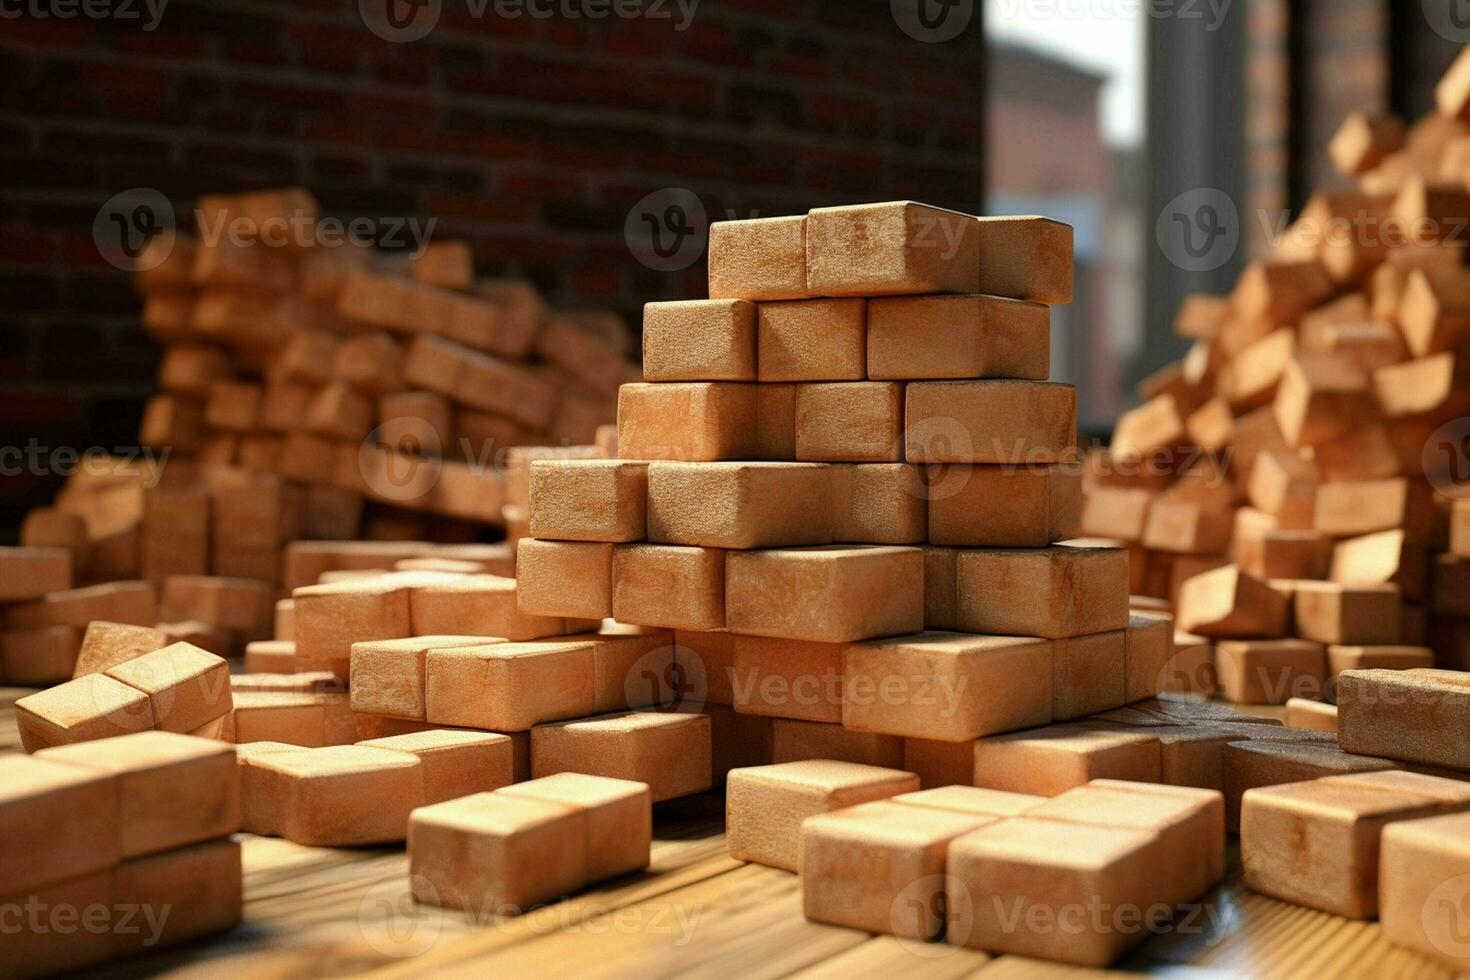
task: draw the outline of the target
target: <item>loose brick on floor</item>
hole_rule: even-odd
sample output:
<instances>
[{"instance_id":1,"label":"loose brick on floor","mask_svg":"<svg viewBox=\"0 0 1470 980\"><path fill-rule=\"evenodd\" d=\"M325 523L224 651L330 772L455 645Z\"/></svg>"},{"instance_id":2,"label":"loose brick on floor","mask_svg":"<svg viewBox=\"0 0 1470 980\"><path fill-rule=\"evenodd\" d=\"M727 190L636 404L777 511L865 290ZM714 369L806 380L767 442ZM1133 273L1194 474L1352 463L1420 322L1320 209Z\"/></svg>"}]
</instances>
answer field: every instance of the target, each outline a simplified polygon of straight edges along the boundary
<instances>
[{"instance_id":1,"label":"loose brick on floor","mask_svg":"<svg viewBox=\"0 0 1470 980\"><path fill-rule=\"evenodd\" d=\"M936 939L944 927L945 863L949 845L955 838L994 822L997 818L879 800L808 818L801 826L801 879L804 914L809 920L923 941Z\"/></svg>"},{"instance_id":2,"label":"loose brick on floor","mask_svg":"<svg viewBox=\"0 0 1470 980\"><path fill-rule=\"evenodd\" d=\"M650 862L652 819L650 789L645 783L570 772L565 772L507 786L500 795L543 801L580 808L585 812L586 844L586 882L591 883L643 870Z\"/></svg>"},{"instance_id":3,"label":"loose brick on floor","mask_svg":"<svg viewBox=\"0 0 1470 980\"><path fill-rule=\"evenodd\" d=\"M1043 728L982 738L974 742L974 784L993 789L1050 797L1100 778L1145 782L1160 782L1160 751L1158 739L1144 732L1104 732L1071 725L1054 725Z\"/></svg>"},{"instance_id":4,"label":"loose brick on floor","mask_svg":"<svg viewBox=\"0 0 1470 980\"><path fill-rule=\"evenodd\" d=\"M1301 782L1323 777L1390 770L1398 768L1392 761L1348 752L1331 743L1253 739L1230 743L1223 751L1223 773L1227 827L1232 832L1239 832L1242 798L1248 790L1258 787Z\"/></svg>"},{"instance_id":5,"label":"loose brick on floor","mask_svg":"<svg viewBox=\"0 0 1470 980\"><path fill-rule=\"evenodd\" d=\"M109 668L104 675L129 685L148 696L154 727L167 732L189 733L214 720L230 713L232 708L228 661L186 643L177 643Z\"/></svg>"},{"instance_id":6,"label":"loose brick on floor","mask_svg":"<svg viewBox=\"0 0 1470 980\"><path fill-rule=\"evenodd\" d=\"M587 811L579 806L497 793L476 794L417 809L412 814L407 833L411 883L415 900L426 905L460 909L480 915L517 915L538 904L572 894L587 882Z\"/></svg>"},{"instance_id":7,"label":"loose brick on floor","mask_svg":"<svg viewBox=\"0 0 1470 980\"><path fill-rule=\"evenodd\" d=\"M827 759L818 759L731 770L728 779L726 797L726 843L732 858L798 872L800 861L800 832L803 821L812 816L918 790L918 778L901 770Z\"/></svg>"},{"instance_id":8,"label":"loose brick on floor","mask_svg":"<svg viewBox=\"0 0 1470 980\"><path fill-rule=\"evenodd\" d=\"M1368 919L1378 915L1380 834L1392 823L1470 810L1470 783L1410 772L1371 772L1251 789L1244 794L1241 816L1241 859L1246 884L1257 892L1352 919Z\"/></svg>"},{"instance_id":9,"label":"loose brick on floor","mask_svg":"<svg viewBox=\"0 0 1470 980\"><path fill-rule=\"evenodd\" d=\"M630 712L536 726L532 731L532 775L539 778L562 772L575 772L647 783L654 803L705 790L711 785L711 730L708 716L682 713Z\"/></svg>"},{"instance_id":10,"label":"loose brick on floor","mask_svg":"<svg viewBox=\"0 0 1470 980\"><path fill-rule=\"evenodd\" d=\"M121 853L118 821L120 812L119 788L113 775L91 768L82 768L51 760L13 753L0 758L0 875L4 879L6 894L21 893L46 883L84 876L114 867Z\"/></svg>"},{"instance_id":11,"label":"loose brick on floor","mask_svg":"<svg viewBox=\"0 0 1470 980\"><path fill-rule=\"evenodd\" d=\"M160 731L148 731L106 740L102 743L65 745L42 750L37 758L109 774L116 780L119 806L116 827L122 858L127 859L228 835L240 828L240 789L233 747L219 742Z\"/></svg>"},{"instance_id":12,"label":"loose brick on floor","mask_svg":"<svg viewBox=\"0 0 1470 980\"><path fill-rule=\"evenodd\" d=\"M243 919L243 871L241 845L236 840L210 840L180 848L125 860L114 873L113 900L120 909L172 909L156 934L145 928L132 932L119 931L116 938L118 952L124 954L173 945L236 927Z\"/></svg>"},{"instance_id":13,"label":"loose brick on floor","mask_svg":"<svg viewBox=\"0 0 1470 980\"><path fill-rule=\"evenodd\" d=\"M362 747L405 752L417 757L421 763L424 790L423 803L429 804L509 786L514 780L513 750L510 738L505 735L490 732L431 730L362 741L356 744Z\"/></svg>"},{"instance_id":14,"label":"loose brick on floor","mask_svg":"<svg viewBox=\"0 0 1470 980\"><path fill-rule=\"evenodd\" d=\"M1052 719L1052 644L1033 638L930 632L914 636L857 643L845 648L841 723L850 730L965 743L985 735L1043 725Z\"/></svg>"},{"instance_id":15,"label":"loose brick on floor","mask_svg":"<svg viewBox=\"0 0 1470 980\"><path fill-rule=\"evenodd\" d=\"M113 737L154 728L153 710L147 693L104 674L91 674L20 699L15 704L16 720L23 746L28 753L53 746Z\"/></svg>"},{"instance_id":16,"label":"loose brick on floor","mask_svg":"<svg viewBox=\"0 0 1470 980\"><path fill-rule=\"evenodd\" d=\"M268 790L266 801L279 809L261 814L267 827L284 838L308 846L338 847L389 843L405 839L410 811L422 803L424 787L422 762L411 753L346 745L256 756L250 763L264 771L266 780L277 783Z\"/></svg>"},{"instance_id":17,"label":"loose brick on floor","mask_svg":"<svg viewBox=\"0 0 1470 980\"><path fill-rule=\"evenodd\" d=\"M875 546L865 547L846 546L727 552L725 575L725 624L734 633L836 643L921 632L923 625L923 552L916 548Z\"/></svg>"}]
</instances>

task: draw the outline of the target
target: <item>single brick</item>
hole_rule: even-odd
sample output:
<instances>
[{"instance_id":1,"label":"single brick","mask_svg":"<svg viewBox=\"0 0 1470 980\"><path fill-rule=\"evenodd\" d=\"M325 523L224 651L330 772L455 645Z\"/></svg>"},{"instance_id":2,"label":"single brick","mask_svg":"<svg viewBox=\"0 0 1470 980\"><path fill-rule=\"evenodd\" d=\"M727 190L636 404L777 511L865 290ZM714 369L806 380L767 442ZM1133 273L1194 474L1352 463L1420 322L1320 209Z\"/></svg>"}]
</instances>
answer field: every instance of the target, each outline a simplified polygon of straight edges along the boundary
<instances>
[{"instance_id":1,"label":"single brick","mask_svg":"<svg viewBox=\"0 0 1470 980\"><path fill-rule=\"evenodd\" d=\"M781 300L802 298L811 295L807 286L807 216L791 216L716 222L710 225L708 252L709 294L712 299Z\"/></svg>"},{"instance_id":2,"label":"single brick","mask_svg":"<svg viewBox=\"0 0 1470 980\"><path fill-rule=\"evenodd\" d=\"M1071 465L1037 466L973 466L963 464L929 467L928 513L929 539L932 544L949 546L1039 548L1077 536L1083 495L1081 468Z\"/></svg>"},{"instance_id":3,"label":"single brick","mask_svg":"<svg viewBox=\"0 0 1470 980\"><path fill-rule=\"evenodd\" d=\"M20 699L15 704L16 721L23 746L28 753L48 747L113 737L154 728L151 702L145 692L104 674L90 674Z\"/></svg>"},{"instance_id":4,"label":"single brick","mask_svg":"<svg viewBox=\"0 0 1470 980\"><path fill-rule=\"evenodd\" d=\"M1160 751L1158 739L1142 730L1135 732L1091 730L1073 725L1056 725L1028 731L990 736L977 740L973 747L975 784L989 788L1042 796L1056 796L1066 790L1100 778L1145 782L1160 782Z\"/></svg>"},{"instance_id":5,"label":"single brick","mask_svg":"<svg viewBox=\"0 0 1470 980\"><path fill-rule=\"evenodd\" d=\"M645 304L643 323L643 378L650 382L707 381L754 382L757 378L757 304L741 299L711 299Z\"/></svg>"},{"instance_id":6,"label":"single brick","mask_svg":"<svg viewBox=\"0 0 1470 980\"><path fill-rule=\"evenodd\" d=\"M870 300L868 307L867 352L867 376L874 380L915 381L945 379L1009 378L1042 381L1048 377L1050 364L1050 311L1043 305L983 295L934 295Z\"/></svg>"},{"instance_id":7,"label":"single brick","mask_svg":"<svg viewBox=\"0 0 1470 980\"><path fill-rule=\"evenodd\" d=\"M594 700L593 643L578 640L500 643L477 647L430 648L426 655L427 692L426 719L433 724L499 731L525 731L540 723L592 714Z\"/></svg>"},{"instance_id":8,"label":"single brick","mask_svg":"<svg viewBox=\"0 0 1470 980\"><path fill-rule=\"evenodd\" d=\"M718 549L652 544L615 545L613 559L613 597L612 616L617 622L684 630L722 630L726 623L726 553Z\"/></svg>"},{"instance_id":9,"label":"single brick","mask_svg":"<svg viewBox=\"0 0 1470 980\"><path fill-rule=\"evenodd\" d=\"M1390 823L1382 832L1379 883L1379 919L1384 936L1393 944L1414 950L1462 970L1470 967L1458 910L1466 906L1465 876L1470 873L1470 860L1464 845L1466 832L1470 832L1470 816L1459 813L1423 819Z\"/></svg>"},{"instance_id":10,"label":"single brick","mask_svg":"<svg viewBox=\"0 0 1470 980\"><path fill-rule=\"evenodd\" d=\"M92 768L81 768L51 760L14 753L0 758L0 877L4 877L6 894L22 893L52 881L78 877L113 868L120 856L119 790L116 778Z\"/></svg>"},{"instance_id":11,"label":"single brick","mask_svg":"<svg viewBox=\"0 0 1470 980\"><path fill-rule=\"evenodd\" d=\"M844 654L850 645L842 643L809 642L732 634L733 648L733 672L731 682L734 708L741 713L839 724L843 719Z\"/></svg>"},{"instance_id":12,"label":"single brick","mask_svg":"<svg viewBox=\"0 0 1470 980\"><path fill-rule=\"evenodd\" d=\"M814 462L898 462L903 460L904 384L895 382L856 381L798 384L796 388L795 417L795 457L800 460Z\"/></svg>"},{"instance_id":13,"label":"single brick","mask_svg":"<svg viewBox=\"0 0 1470 980\"><path fill-rule=\"evenodd\" d=\"M662 544L739 549L762 548L831 543L832 539L833 481L828 468L820 464L769 462L729 463L696 463L662 462L647 466L647 540Z\"/></svg>"},{"instance_id":14,"label":"single brick","mask_svg":"<svg viewBox=\"0 0 1470 980\"><path fill-rule=\"evenodd\" d=\"M761 382L822 382L859 381L867 379L867 301L863 299L814 299L758 303L757 318L758 338L757 342L758 378Z\"/></svg>"},{"instance_id":15,"label":"single brick","mask_svg":"<svg viewBox=\"0 0 1470 980\"><path fill-rule=\"evenodd\" d=\"M1073 228L1069 225L1040 216L979 217L978 257L980 276L978 292L1050 304L1071 303L1073 290Z\"/></svg>"},{"instance_id":16,"label":"single brick","mask_svg":"<svg viewBox=\"0 0 1470 980\"><path fill-rule=\"evenodd\" d=\"M1118 630L1051 641L1053 669L1053 720L1066 721L1122 706L1126 700L1126 662L1127 630Z\"/></svg>"},{"instance_id":17,"label":"single brick","mask_svg":"<svg viewBox=\"0 0 1470 980\"><path fill-rule=\"evenodd\" d=\"M650 862L652 812L650 790L645 783L570 772L565 772L505 787L500 795L536 800L579 808L585 812L586 844L586 881L591 883L643 870Z\"/></svg>"},{"instance_id":18,"label":"single brick","mask_svg":"<svg viewBox=\"0 0 1470 980\"><path fill-rule=\"evenodd\" d=\"M532 731L532 772L534 779L562 772L576 772L647 783L654 803L702 791L711 785L711 728L708 716L682 713L631 712L537 726Z\"/></svg>"},{"instance_id":19,"label":"single brick","mask_svg":"<svg viewBox=\"0 0 1470 980\"><path fill-rule=\"evenodd\" d=\"M430 805L447 800L509 786L514 780L514 763L511 739L505 735L490 732L430 730L362 741L356 744L362 747L405 752L418 758L422 767L424 803Z\"/></svg>"},{"instance_id":20,"label":"single brick","mask_svg":"<svg viewBox=\"0 0 1470 980\"><path fill-rule=\"evenodd\" d=\"M907 386L904 431L905 458L912 463L1050 464L1072 459L1076 448L1076 389L1072 385L1019 380L913 382Z\"/></svg>"},{"instance_id":21,"label":"single brick","mask_svg":"<svg viewBox=\"0 0 1470 980\"><path fill-rule=\"evenodd\" d=\"M772 763L782 763L824 759L899 769L903 764L904 739L897 736L853 731L839 724L814 722L777 718L772 722Z\"/></svg>"},{"instance_id":22,"label":"single brick","mask_svg":"<svg viewBox=\"0 0 1470 980\"><path fill-rule=\"evenodd\" d=\"M828 468L832 482L830 509L833 541L840 543L898 544L924 544L927 540L927 508L928 490L925 467L900 463L873 463L869 464L830 464Z\"/></svg>"},{"instance_id":23,"label":"single brick","mask_svg":"<svg viewBox=\"0 0 1470 980\"><path fill-rule=\"evenodd\" d=\"M161 631L152 628L94 620L88 625L80 647L73 676L103 672L111 667L168 645L168 639Z\"/></svg>"},{"instance_id":24,"label":"single brick","mask_svg":"<svg viewBox=\"0 0 1470 980\"><path fill-rule=\"evenodd\" d=\"M757 386L737 383L623 384L618 395L618 434L620 455L623 459L704 461L760 458L757 416Z\"/></svg>"},{"instance_id":25,"label":"single brick","mask_svg":"<svg viewBox=\"0 0 1470 980\"><path fill-rule=\"evenodd\" d=\"M1288 601L1265 583L1248 575L1235 566L1225 566L1188 579L1181 587L1176 605L1178 629L1188 633L1208 637L1241 638L1263 638L1278 637L1285 634L1288 611Z\"/></svg>"},{"instance_id":26,"label":"single brick","mask_svg":"<svg viewBox=\"0 0 1470 980\"><path fill-rule=\"evenodd\" d=\"M1326 678L1326 659L1324 645L1314 641L1297 639L1269 640L1219 641L1215 647L1215 660L1220 696L1227 701L1249 704L1284 704L1291 697L1316 698L1322 695Z\"/></svg>"},{"instance_id":27,"label":"single brick","mask_svg":"<svg viewBox=\"0 0 1470 980\"><path fill-rule=\"evenodd\" d=\"M647 536L648 464L609 460L538 460L531 463L530 530L535 538L580 541L623 542L643 541Z\"/></svg>"},{"instance_id":28,"label":"single brick","mask_svg":"<svg viewBox=\"0 0 1470 980\"><path fill-rule=\"evenodd\" d=\"M492 637L426 636L400 639L356 642L351 647L351 702L353 711L411 720L426 720L426 665L428 650L445 647L482 647L496 642Z\"/></svg>"},{"instance_id":29,"label":"single brick","mask_svg":"<svg viewBox=\"0 0 1470 980\"><path fill-rule=\"evenodd\" d=\"M1128 626L1128 552L1115 548L1052 547L1043 549L967 550L958 554L958 595L960 627L964 632L1059 638L1123 629Z\"/></svg>"},{"instance_id":30,"label":"single brick","mask_svg":"<svg viewBox=\"0 0 1470 980\"><path fill-rule=\"evenodd\" d=\"M410 812L422 803L424 790L423 765L417 757L405 752L355 746L338 746L260 755L250 762L270 775L266 779L277 782L264 801L278 808L276 812L263 814L263 820L284 838L306 846L338 847L390 843L405 839Z\"/></svg>"},{"instance_id":31,"label":"single brick","mask_svg":"<svg viewBox=\"0 0 1470 980\"><path fill-rule=\"evenodd\" d=\"M1396 585L1345 585L1338 583L1303 581L1296 586L1294 607L1296 630L1303 637L1330 644L1390 644L1401 641L1402 594Z\"/></svg>"},{"instance_id":32,"label":"single brick","mask_svg":"<svg viewBox=\"0 0 1470 980\"><path fill-rule=\"evenodd\" d=\"M731 857L796 872L800 868L800 829L806 818L919 789L916 776L896 769L829 760L811 760L732 770L728 777L726 803L726 841Z\"/></svg>"},{"instance_id":33,"label":"single brick","mask_svg":"<svg viewBox=\"0 0 1470 980\"><path fill-rule=\"evenodd\" d=\"M920 632L923 627L923 553L915 547L840 547L788 549L728 553L726 563L726 620L732 632L835 643Z\"/></svg>"},{"instance_id":34,"label":"single brick","mask_svg":"<svg viewBox=\"0 0 1470 980\"><path fill-rule=\"evenodd\" d=\"M813 209L808 215L806 228L807 288L812 294L826 296L866 296L944 292L979 293L980 289L979 224L971 216L911 202L897 202Z\"/></svg>"},{"instance_id":35,"label":"single brick","mask_svg":"<svg viewBox=\"0 0 1470 980\"><path fill-rule=\"evenodd\" d=\"M525 539L519 543L517 553L517 589L519 608L523 614L596 620L612 616L613 543L573 541L548 541Z\"/></svg>"}]
</instances>

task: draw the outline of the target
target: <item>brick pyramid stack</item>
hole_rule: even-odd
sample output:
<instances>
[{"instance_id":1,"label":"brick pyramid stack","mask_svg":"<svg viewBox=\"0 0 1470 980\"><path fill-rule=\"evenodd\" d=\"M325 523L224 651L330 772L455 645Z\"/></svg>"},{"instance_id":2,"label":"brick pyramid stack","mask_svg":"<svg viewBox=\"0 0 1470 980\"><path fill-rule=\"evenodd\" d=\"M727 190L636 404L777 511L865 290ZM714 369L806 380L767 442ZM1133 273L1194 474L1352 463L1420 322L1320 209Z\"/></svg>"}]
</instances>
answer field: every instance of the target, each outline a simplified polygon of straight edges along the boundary
<instances>
[{"instance_id":1,"label":"brick pyramid stack","mask_svg":"<svg viewBox=\"0 0 1470 980\"><path fill-rule=\"evenodd\" d=\"M1167 620L1130 628L1126 551L1054 545L1075 535L1080 496L1073 387L1049 382L1049 303L1071 299L1071 228L1043 218L979 218L908 202L816 209L804 216L718 223L710 229L710 300L651 304L645 309L645 383L625 385L619 396L619 460L533 462L530 531L517 553L521 612L675 629L680 690L689 699L775 720L770 731L774 760L834 758L919 769L964 768L947 782L972 783L973 742L982 736L1079 718L1157 694L1171 648Z\"/></svg>"},{"instance_id":2,"label":"brick pyramid stack","mask_svg":"<svg viewBox=\"0 0 1470 980\"><path fill-rule=\"evenodd\" d=\"M1439 110L1407 130L1397 119L1348 118L1331 144L1332 158L1354 187L1315 194L1266 260L1249 265L1229 297L1191 296L1179 313L1176 330L1195 343L1183 362L1160 371L1141 385L1144 405L1120 419L1109 451L1089 457L1082 531L1129 547L1133 591L1173 602L1180 629L1214 641L1213 670L1198 673L1196 690L1244 703L1293 703L1294 722L1333 727L1332 681L1349 668L1470 667L1470 500L1451 499L1467 490L1464 451L1470 388L1470 54L1465 52L1438 89Z\"/></svg>"}]
</instances>

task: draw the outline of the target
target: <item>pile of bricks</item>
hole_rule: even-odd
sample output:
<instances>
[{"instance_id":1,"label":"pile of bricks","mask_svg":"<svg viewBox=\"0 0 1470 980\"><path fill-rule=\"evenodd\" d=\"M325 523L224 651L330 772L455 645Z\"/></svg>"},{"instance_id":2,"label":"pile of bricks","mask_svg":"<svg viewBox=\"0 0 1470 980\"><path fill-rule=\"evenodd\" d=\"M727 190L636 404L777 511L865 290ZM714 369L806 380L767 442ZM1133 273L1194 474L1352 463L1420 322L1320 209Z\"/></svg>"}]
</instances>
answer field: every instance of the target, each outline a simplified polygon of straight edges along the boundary
<instances>
[{"instance_id":1,"label":"pile of bricks","mask_svg":"<svg viewBox=\"0 0 1470 980\"><path fill-rule=\"evenodd\" d=\"M0 756L0 904L25 918L0 932L6 974L37 975L72 970L146 950L156 950L238 925L242 917L243 885L240 844L229 837L240 828L240 784L232 748L217 741L157 731L131 734L97 743L46 748L32 755Z\"/></svg>"},{"instance_id":2,"label":"pile of bricks","mask_svg":"<svg viewBox=\"0 0 1470 980\"><path fill-rule=\"evenodd\" d=\"M1189 676L1195 691L1240 703L1288 705L1291 724L1334 729L1333 686L1344 671L1367 668L1470 667L1470 501L1464 498L1464 417L1470 409L1469 269L1470 201L1465 165L1470 139L1470 57L1465 54L1439 88L1439 110L1407 130L1397 121L1350 117L1331 145L1333 160L1355 188L1317 193L1264 261L1249 265L1230 296L1191 296L1180 311L1175 329L1194 344L1184 360L1149 377L1139 388L1145 404L1120 419L1109 450L1088 456L1082 532L1129 548L1132 592L1171 603L1180 630L1213 651Z\"/></svg>"}]
</instances>

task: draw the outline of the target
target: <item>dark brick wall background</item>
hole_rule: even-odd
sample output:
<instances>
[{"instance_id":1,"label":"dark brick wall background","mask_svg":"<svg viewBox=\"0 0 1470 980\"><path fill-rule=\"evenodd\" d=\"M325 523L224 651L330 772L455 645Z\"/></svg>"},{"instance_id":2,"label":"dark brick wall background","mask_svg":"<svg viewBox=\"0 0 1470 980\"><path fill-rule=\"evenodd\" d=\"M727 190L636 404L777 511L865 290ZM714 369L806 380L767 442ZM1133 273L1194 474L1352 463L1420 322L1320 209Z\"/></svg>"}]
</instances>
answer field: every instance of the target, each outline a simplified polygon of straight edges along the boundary
<instances>
[{"instance_id":1,"label":"dark brick wall background","mask_svg":"<svg viewBox=\"0 0 1470 980\"><path fill-rule=\"evenodd\" d=\"M896 27L887 0L702 0L684 33L673 19L503 18L492 3L478 20L462 0L445 0L440 24L422 41L388 44L365 28L356 0L171 0L151 33L137 21L21 17L0 25L0 446L130 446L158 353L137 325L138 306L125 275L103 262L91 238L92 221L106 198L129 187L155 187L171 198L183 226L197 194L295 184L311 188L331 217L437 218L436 237L470 239L482 274L529 276L561 307L617 307L635 330L643 301L704 296L702 261L677 275L649 270L633 260L622 235L632 204L663 187L689 188L712 216L794 213L819 205L907 197L974 211L982 200L984 46L978 15L962 37L944 44L921 44ZM59 480L7 467L0 477L0 536L12 536L23 509L48 500Z\"/></svg>"}]
</instances>

